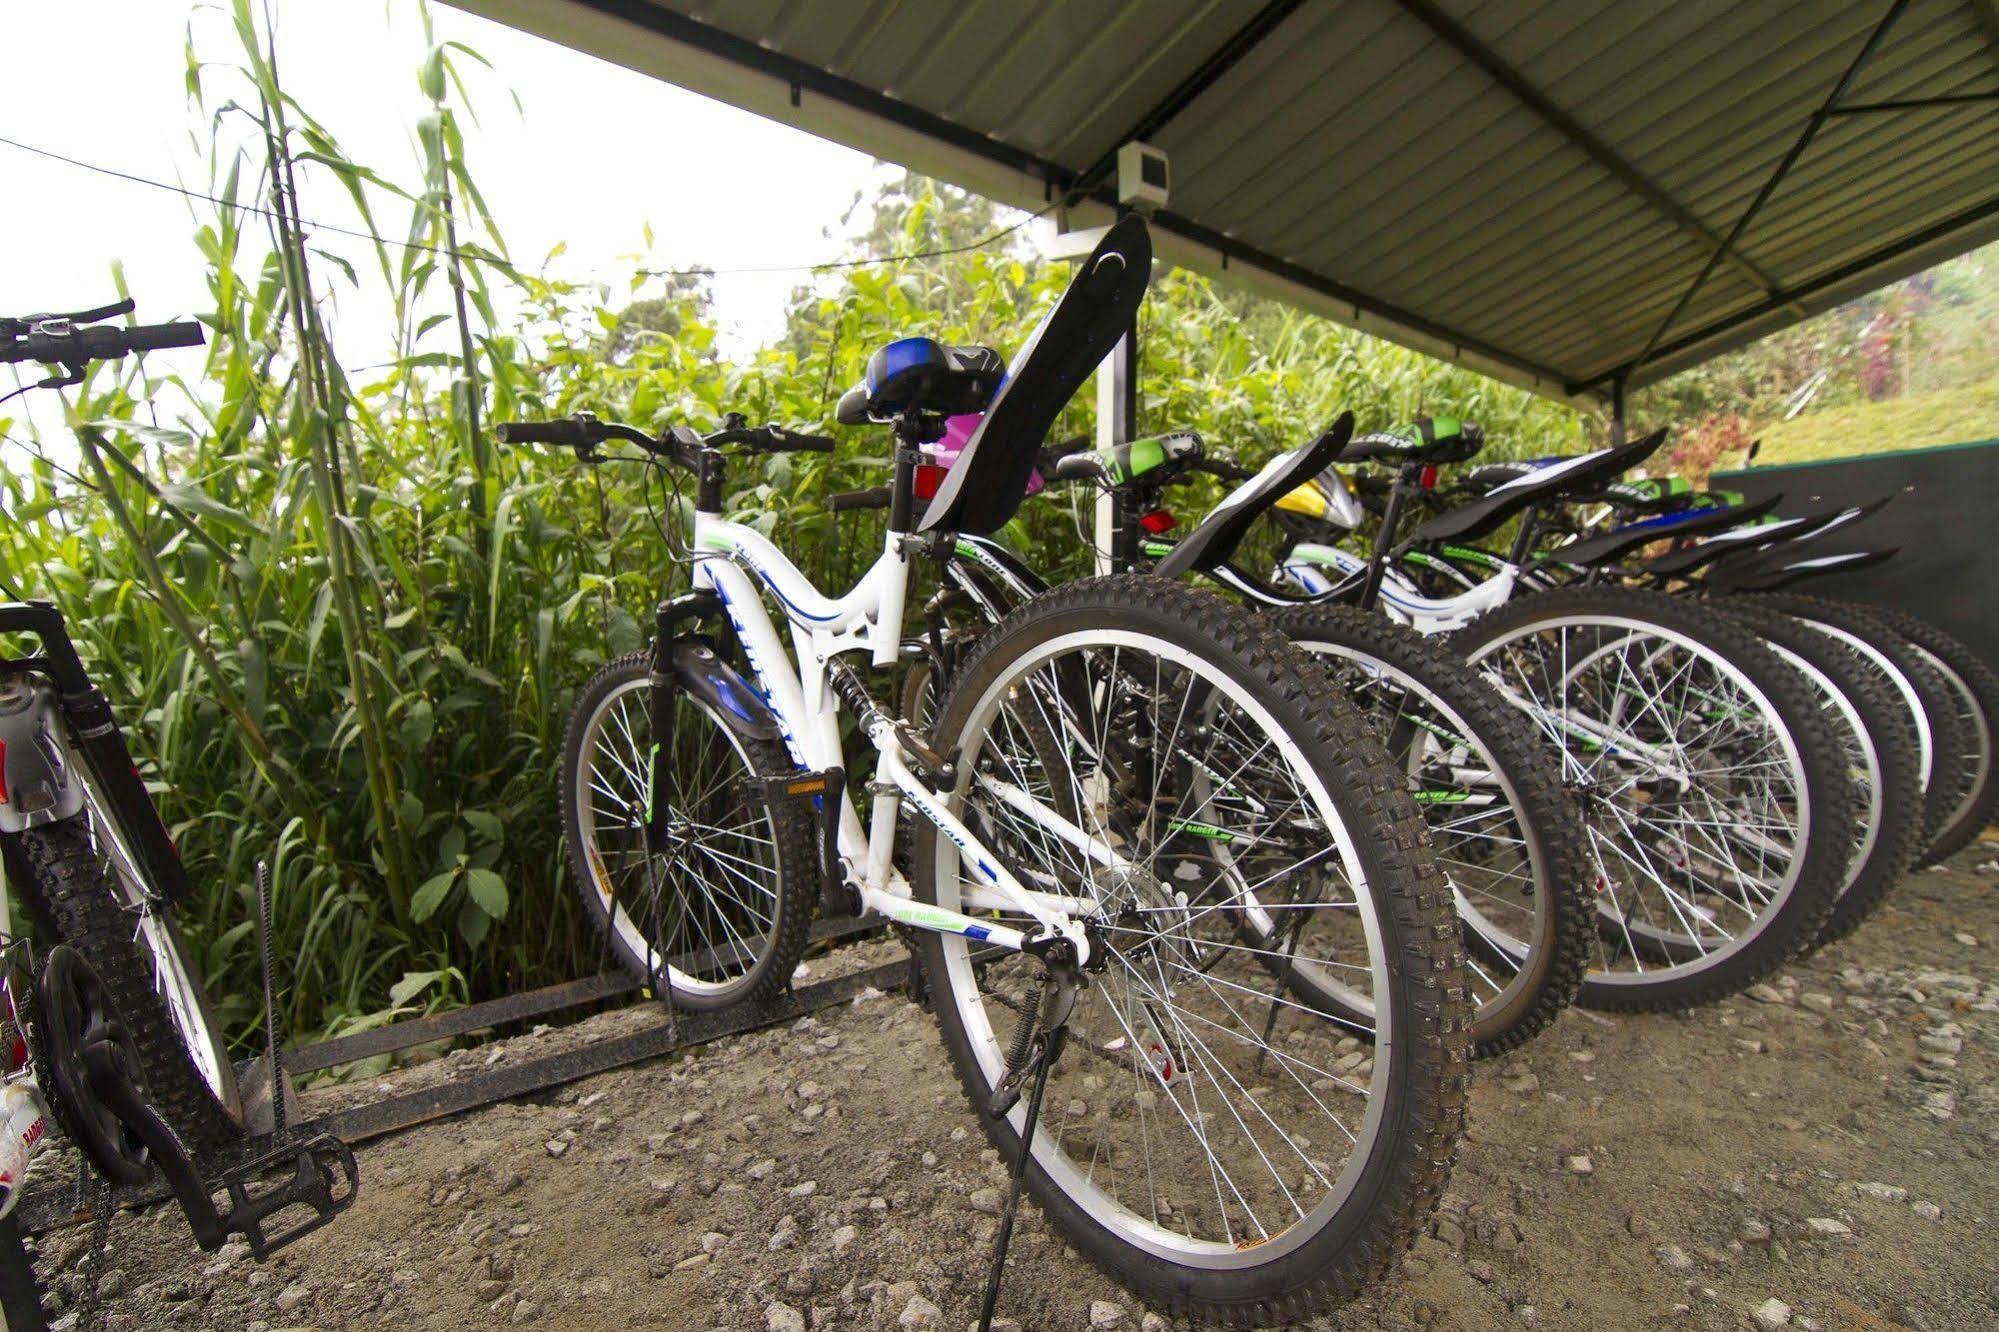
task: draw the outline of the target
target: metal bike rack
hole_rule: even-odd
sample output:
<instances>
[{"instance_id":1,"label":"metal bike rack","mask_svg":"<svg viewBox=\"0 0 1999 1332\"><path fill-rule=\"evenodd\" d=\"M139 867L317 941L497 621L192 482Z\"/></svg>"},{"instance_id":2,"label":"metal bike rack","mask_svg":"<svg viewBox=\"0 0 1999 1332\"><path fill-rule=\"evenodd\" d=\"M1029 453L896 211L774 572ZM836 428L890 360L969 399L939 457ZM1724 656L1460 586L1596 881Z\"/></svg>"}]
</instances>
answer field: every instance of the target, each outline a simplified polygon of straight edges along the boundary
<instances>
[{"instance_id":1,"label":"metal bike rack","mask_svg":"<svg viewBox=\"0 0 1999 1332\"><path fill-rule=\"evenodd\" d=\"M886 991L904 987L911 977L908 959L900 958L855 972L799 986L768 1002L691 1015L676 1015L661 1007L656 1022L638 1030L533 1060L498 1066L440 1084L391 1095L292 1125L294 1139L329 1134L351 1144L555 1087L724 1038L784 1022L846 1002L870 987ZM637 994L640 983L623 973L603 973L284 1051L281 1066L290 1075L326 1070L357 1061ZM26 1191L11 1218L21 1233L36 1235L93 1220L89 1200L69 1181L49 1180ZM272 1134L256 1134L217 1153L204 1166L227 1168L262 1157L279 1145ZM881 923L849 917L815 922L811 941L853 940L880 932ZM170 1192L157 1174L145 1184L118 1189L113 1195L114 1208L141 1206L166 1199Z\"/></svg>"}]
</instances>

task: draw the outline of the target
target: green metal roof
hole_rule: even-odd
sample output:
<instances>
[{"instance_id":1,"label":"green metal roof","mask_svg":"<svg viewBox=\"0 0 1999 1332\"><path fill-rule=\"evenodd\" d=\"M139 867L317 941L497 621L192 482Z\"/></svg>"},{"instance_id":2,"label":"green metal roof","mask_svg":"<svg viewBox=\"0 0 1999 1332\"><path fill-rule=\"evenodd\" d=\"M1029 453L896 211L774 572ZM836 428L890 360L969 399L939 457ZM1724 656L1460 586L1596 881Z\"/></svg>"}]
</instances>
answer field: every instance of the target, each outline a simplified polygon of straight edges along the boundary
<instances>
[{"instance_id":1,"label":"green metal roof","mask_svg":"<svg viewBox=\"0 0 1999 1332\"><path fill-rule=\"evenodd\" d=\"M1999 235L1999 0L920 0L452 0L460 6L1021 207L1064 201L1073 227L1105 219L1116 147L1138 137L1169 153L1174 191L1154 225L1159 255L1554 396L1599 396L1652 381Z\"/></svg>"}]
</instances>

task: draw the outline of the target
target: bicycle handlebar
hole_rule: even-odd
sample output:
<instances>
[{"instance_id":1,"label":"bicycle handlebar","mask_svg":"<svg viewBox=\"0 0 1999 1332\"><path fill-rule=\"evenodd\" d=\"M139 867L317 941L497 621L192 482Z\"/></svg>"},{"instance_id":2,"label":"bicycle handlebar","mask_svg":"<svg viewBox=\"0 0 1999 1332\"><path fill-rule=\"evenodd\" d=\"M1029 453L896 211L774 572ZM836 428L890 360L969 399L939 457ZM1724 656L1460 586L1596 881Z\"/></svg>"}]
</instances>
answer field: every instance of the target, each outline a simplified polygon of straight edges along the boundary
<instances>
[{"instance_id":1,"label":"bicycle handlebar","mask_svg":"<svg viewBox=\"0 0 1999 1332\"><path fill-rule=\"evenodd\" d=\"M758 452L833 452L835 441L774 425L750 427L732 413L721 429L705 436L677 427L656 437L629 425L603 422L586 411L566 418L499 423L495 428L495 437L502 444L540 444L574 449L583 460L594 460L595 447L613 439L635 444L655 456L686 462L691 456L690 450L738 445Z\"/></svg>"},{"instance_id":2,"label":"bicycle handlebar","mask_svg":"<svg viewBox=\"0 0 1999 1332\"><path fill-rule=\"evenodd\" d=\"M29 324L25 331L0 331L0 363L29 361L76 366L88 361L109 360L152 350L203 345L206 336L202 325L192 320L153 325L113 326L81 326L72 318L44 318ZM86 312L89 317L103 312ZM25 321L6 321L15 325Z\"/></svg>"},{"instance_id":3,"label":"bicycle handlebar","mask_svg":"<svg viewBox=\"0 0 1999 1332\"><path fill-rule=\"evenodd\" d=\"M502 444L549 445L564 447L586 447L602 442L604 436L595 419L578 417L537 421L511 421L498 424L495 429L496 438Z\"/></svg>"},{"instance_id":4,"label":"bicycle handlebar","mask_svg":"<svg viewBox=\"0 0 1999 1332\"><path fill-rule=\"evenodd\" d=\"M870 488L834 493L827 498L827 509L832 512L889 508L892 502L892 488L888 486L878 486Z\"/></svg>"}]
</instances>

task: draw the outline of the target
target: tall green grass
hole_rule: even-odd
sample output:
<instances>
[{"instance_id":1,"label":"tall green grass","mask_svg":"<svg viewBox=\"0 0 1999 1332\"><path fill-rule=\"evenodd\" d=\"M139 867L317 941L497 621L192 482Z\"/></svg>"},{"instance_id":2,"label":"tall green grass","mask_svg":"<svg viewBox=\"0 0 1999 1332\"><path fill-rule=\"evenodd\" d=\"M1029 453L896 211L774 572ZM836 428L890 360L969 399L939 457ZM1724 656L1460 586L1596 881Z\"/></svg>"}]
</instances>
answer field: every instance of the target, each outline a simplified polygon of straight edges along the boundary
<instances>
[{"instance_id":1,"label":"tall green grass","mask_svg":"<svg viewBox=\"0 0 1999 1332\"><path fill-rule=\"evenodd\" d=\"M555 775L566 706L597 663L641 645L652 604L685 581L659 530L676 517L674 496L629 469L580 470L562 456L493 448L492 421L582 410L650 426L713 424L727 411L826 429L831 402L879 344L915 332L1009 348L1063 287L1066 268L1037 261L1016 237L969 253L811 276L791 298L785 337L748 357L722 357L699 278L637 274L619 304L513 263L465 156L467 47L433 42L410 61L427 106L410 175L351 160L333 130L287 94L267 21L237 0L232 52L189 51L189 123L209 141L212 209L193 234L189 257L208 272L210 348L99 368L66 400L80 465L75 475L15 421L0 487L0 572L12 586L59 603L131 735L143 769L201 890L188 930L226 1020L247 1034L258 969L251 910L254 861L273 860L284 1024L297 1038L340 1032L594 969L600 956L563 879ZM1304 439L1348 406L1373 427L1428 410L1470 414L1522 452L1572 445L1579 422L1567 411L1353 332L1162 272L1142 318L1142 426L1195 429L1247 459ZM773 533L824 586L853 579L879 548L879 518L835 521L822 504L827 490L878 481L887 441L861 432L838 454L770 458L734 473L733 515ZM990 208L912 176L885 190L862 243L907 254L986 232ZM389 297L391 361L360 373L343 366L326 337L332 293L367 288ZM338 182L355 226L375 238L359 265L318 251L296 213L298 180ZM1087 562L1076 513L1056 499L1027 505L1008 536L1042 568L1079 573ZM1088 430L1089 402L1078 401L1060 429Z\"/></svg>"}]
</instances>

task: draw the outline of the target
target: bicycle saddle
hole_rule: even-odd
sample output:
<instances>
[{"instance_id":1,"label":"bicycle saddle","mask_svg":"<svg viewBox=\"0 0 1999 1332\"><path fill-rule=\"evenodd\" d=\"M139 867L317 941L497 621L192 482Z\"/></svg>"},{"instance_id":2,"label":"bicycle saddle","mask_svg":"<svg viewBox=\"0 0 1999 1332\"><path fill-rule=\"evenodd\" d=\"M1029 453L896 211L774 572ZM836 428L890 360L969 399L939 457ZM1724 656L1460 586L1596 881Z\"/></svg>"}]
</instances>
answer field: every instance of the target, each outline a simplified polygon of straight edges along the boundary
<instances>
[{"instance_id":1,"label":"bicycle saddle","mask_svg":"<svg viewBox=\"0 0 1999 1332\"><path fill-rule=\"evenodd\" d=\"M1153 567L1156 575L1173 579L1190 570L1211 568L1227 561L1255 519L1282 498L1298 488L1301 483L1327 469L1342 453L1352 437L1353 413L1345 412L1315 441L1271 460L1253 477L1232 490L1202 522Z\"/></svg>"},{"instance_id":2,"label":"bicycle saddle","mask_svg":"<svg viewBox=\"0 0 1999 1332\"><path fill-rule=\"evenodd\" d=\"M1770 513L1783 498L1778 494L1752 505L1688 510L1659 514L1617 527L1550 550L1546 556L1548 562L1584 567L1611 563L1631 551L1657 540L1703 536L1752 523Z\"/></svg>"},{"instance_id":3,"label":"bicycle saddle","mask_svg":"<svg viewBox=\"0 0 1999 1332\"><path fill-rule=\"evenodd\" d=\"M1516 479L1501 484L1483 496L1440 513L1422 522L1409 536L1410 544L1469 539L1493 530L1518 513L1563 494L1595 486L1640 464L1664 442L1664 429L1631 443L1549 463L1529 469Z\"/></svg>"},{"instance_id":4,"label":"bicycle saddle","mask_svg":"<svg viewBox=\"0 0 1999 1332\"><path fill-rule=\"evenodd\" d=\"M1899 553L1899 546L1872 550L1820 556L1804 559L1774 559L1767 553L1751 558L1730 558L1715 563L1703 577L1703 583L1714 590L1734 592L1763 592L1779 590L1807 578L1862 570L1884 563Z\"/></svg>"},{"instance_id":5,"label":"bicycle saddle","mask_svg":"<svg viewBox=\"0 0 1999 1332\"><path fill-rule=\"evenodd\" d=\"M1472 457L1483 447L1483 429L1475 423L1454 418L1425 416L1397 429L1366 434L1353 441L1342 456L1349 461L1383 460L1420 462L1439 465L1464 461Z\"/></svg>"},{"instance_id":6,"label":"bicycle saddle","mask_svg":"<svg viewBox=\"0 0 1999 1332\"><path fill-rule=\"evenodd\" d=\"M841 395L834 417L841 424L854 425L893 418L910 409L941 416L983 412L1005 377L1006 363L997 351L981 346L946 346L926 337L910 337L886 344L871 355L863 380Z\"/></svg>"},{"instance_id":7,"label":"bicycle saddle","mask_svg":"<svg viewBox=\"0 0 1999 1332\"><path fill-rule=\"evenodd\" d=\"M1634 516L1673 514L1705 508L1718 508L1741 503L1741 496L1710 495L1694 491L1690 482L1683 476L1669 475L1615 481L1603 487L1593 498L1607 504L1617 513Z\"/></svg>"},{"instance_id":8,"label":"bicycle saddle","mask_svg":"<svg viewBox=\"0 0 1999 1332\"><path fill-rule=\"evenodd\" d=\"M1136 214L1128 214L1111 225L1055 305L1015 355L1012 373L1005 378L918 524L919 531L941 530L987 536L1005 524L1019 508L1040 447L1065 405L1131 327L1149 280L1152 252L1146 222Z\"/></svg>"}]
</instances>

